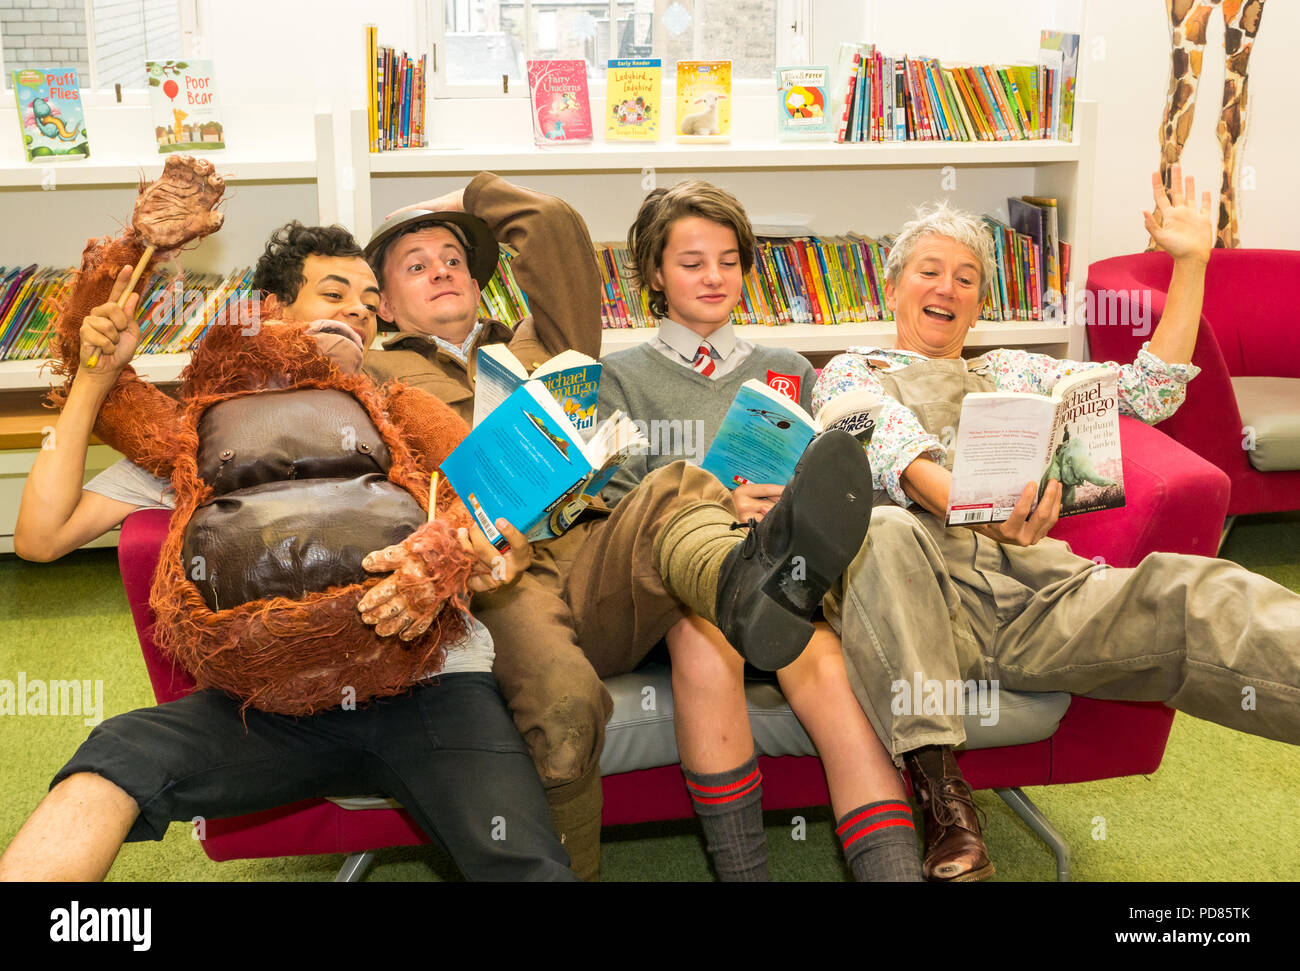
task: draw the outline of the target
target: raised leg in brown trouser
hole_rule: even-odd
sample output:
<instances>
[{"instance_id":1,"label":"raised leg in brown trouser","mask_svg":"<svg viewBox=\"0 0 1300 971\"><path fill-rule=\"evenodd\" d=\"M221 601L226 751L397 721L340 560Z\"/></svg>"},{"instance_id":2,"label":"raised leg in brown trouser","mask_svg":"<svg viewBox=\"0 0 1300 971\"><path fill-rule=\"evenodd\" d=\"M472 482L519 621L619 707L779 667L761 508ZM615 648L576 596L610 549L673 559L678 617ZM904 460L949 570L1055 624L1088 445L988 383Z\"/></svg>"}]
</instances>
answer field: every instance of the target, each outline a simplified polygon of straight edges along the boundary
<instances>
[{"instance_id":1,"label":"raised leg in brown trouser","mask_svg":"<svg viewBox=\"0 0 1300 971\"><path fill-rule=\"evenodd\" d=\"M564 593L575 620L578 642L601 677L626 673L637 667L668 630L692 609L663 580L659 544L666 526L689 516L694 529L682 548L683 575L672 578L682 594L703 586L689 571L706 569L717 558L706 554L711 546L724 551L740 544L744 534L730 530L734 512L729 491L712 475L682 461L654 470L618 504L608 519L593 523L565 579ZM703 603L697 613L712 614Z\"/></svg>"}]
</instances>

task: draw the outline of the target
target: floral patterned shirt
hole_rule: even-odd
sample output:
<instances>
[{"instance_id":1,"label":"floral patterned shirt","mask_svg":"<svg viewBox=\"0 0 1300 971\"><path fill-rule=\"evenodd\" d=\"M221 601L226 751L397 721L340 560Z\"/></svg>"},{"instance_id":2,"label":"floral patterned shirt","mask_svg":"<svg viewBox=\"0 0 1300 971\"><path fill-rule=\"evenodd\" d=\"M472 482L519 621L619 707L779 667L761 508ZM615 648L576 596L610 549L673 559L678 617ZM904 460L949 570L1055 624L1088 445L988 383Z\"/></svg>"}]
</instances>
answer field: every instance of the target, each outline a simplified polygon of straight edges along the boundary
<instances>
[{"instance_id":1,"label":"floral patterned shirt","mask_svg":"<svg viewBox=\"0 0 1300 971\"><path fill-rule=\"evenodd\" d=\"M814 416L834 396L862 387L884 398L885 405L868 449L875 487L885 490L894 502L905 507L913 503L901 489L901 474L914 459L924 456L942 464L946 456L945 444L926 432L914 414L886 393L874 369L868 363L868 358L888 362L887 371L896 371L927 358L913 351L872 347L853 347L829 361L814 387L813 404ZM1107 367L1119 373L1120 412L1152 425L1171 416L1184 400L1186 383L1201 371L1192 364L1167 364L1149 351L1145 342L1133 363L1121 365L1115 362L1080 362L1058 359L1021 350L997 349L983 355L986 365L979 373L989 377L999 391L1050 394L1056 383L1068 375Z\"/></svg>"}]
</instances>

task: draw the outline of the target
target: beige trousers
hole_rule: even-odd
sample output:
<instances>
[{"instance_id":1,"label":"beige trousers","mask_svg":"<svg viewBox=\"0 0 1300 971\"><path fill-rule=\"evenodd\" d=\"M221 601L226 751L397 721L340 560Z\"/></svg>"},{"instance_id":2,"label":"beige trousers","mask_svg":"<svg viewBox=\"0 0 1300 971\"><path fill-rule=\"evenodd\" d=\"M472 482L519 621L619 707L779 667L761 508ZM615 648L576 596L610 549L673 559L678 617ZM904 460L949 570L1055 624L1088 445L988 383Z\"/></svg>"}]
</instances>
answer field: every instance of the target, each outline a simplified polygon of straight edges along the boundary
<instances>
[{"instance_id":1,"label":"beige trousers","mask_svg":"<svg viewBox=\"0 0 1300 971\"><path fill-rule=\"evenodd\" d=\"M824 603L831 625L841 633L851 685L872 723L895 757L922 745L963 743L962 719L954 713L916 714L917 705L896 705L900 682L985 679L1015 691L1062 691L1096 698L1163 702L1179 710L1248 733L1300 744L1300 595L1224 560L1156 552L1131 569L1110 568L1072 554L1064 543L1048 539L1031 548L1008 547L964 528L946 528L932 514L886 506L875 509L866 544Z\"/></svg>"}]
</instances>

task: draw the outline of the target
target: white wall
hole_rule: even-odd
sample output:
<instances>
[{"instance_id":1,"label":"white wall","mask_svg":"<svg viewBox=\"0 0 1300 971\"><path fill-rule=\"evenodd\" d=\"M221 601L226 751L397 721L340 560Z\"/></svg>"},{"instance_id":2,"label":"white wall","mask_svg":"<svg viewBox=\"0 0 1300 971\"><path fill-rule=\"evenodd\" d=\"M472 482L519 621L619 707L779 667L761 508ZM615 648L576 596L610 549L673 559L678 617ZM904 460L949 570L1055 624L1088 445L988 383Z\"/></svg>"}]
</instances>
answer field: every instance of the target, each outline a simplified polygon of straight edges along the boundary
<instances>
[{"instance_id":1,"label":"white wall","mask_svg":"<svg viewBox=\"0 0 1300 971\"><path fill-rule=\"evenodd\" d=\"M1151 206L1150 173L1159 163L1158 133L1164 108L1169 74L1169 31L1163 2L1156 0L1088 0L1087 32L1081 52L1082 96L1100 102L1099 141L1092 252L1093 260L1144 249L1146 238L1138 211ZM1288 53L1285 38L1300 36L1300 3L1274 0L1266 5L1249 67L1250 121L1241 155L1242 180L1239 190L1240 243L1243 247L1300 248L1300 192L1294 174L1300 143L1294 112L1294 52ZM1193 128L1183 158L1185 172L1197 177L1197 185L1217 193L1223 162L1215 132L1224 77L1222 16L1211 18Z\"/></svg>"}]
</instances>

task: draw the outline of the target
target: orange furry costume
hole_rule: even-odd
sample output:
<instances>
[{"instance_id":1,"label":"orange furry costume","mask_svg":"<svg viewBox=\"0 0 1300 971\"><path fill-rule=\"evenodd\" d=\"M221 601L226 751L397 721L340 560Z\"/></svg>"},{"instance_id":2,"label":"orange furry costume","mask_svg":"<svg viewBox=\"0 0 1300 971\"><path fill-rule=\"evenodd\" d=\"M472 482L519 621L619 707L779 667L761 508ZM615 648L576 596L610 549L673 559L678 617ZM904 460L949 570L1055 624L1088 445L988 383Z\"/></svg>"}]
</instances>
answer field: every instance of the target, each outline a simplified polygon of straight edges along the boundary
<instances>
[{"instance_id":1,"label":"orange furry costume","mask_svg":"<svg viewBox=\"0 0 1300 971\"><path fill-rule=\"evenodd\" d=\"M444 609L426 632L410 641L376 634L355 608L364 593L383 578L356 570L348 582L304 591L300 597L270 596L213 611L188 574L182 550L192 517L222 494L199 470L206 416L223 403L267 393L328 389L357 401L389 452L386 479L415 509L428 510L430 474L468 432L465 423L432 395L400 384L380 388L363 375L344 375L297 325L265 321L250 327L211 326L182 374L178 400L171 399L125 367L99 414L94 433L137 465L172 482L176 503L151 594L159 646L192 676L199 688L218 688L263 711L300 716L338 706L346 697L361 702L401 693L441 665L445 649L465 631L461 610ZM58 321L58 372L68 381L50 395L55 406L62 405L80 357L79 325L91 309L107 302L118 266L135 264L146 247L134 228L118 236L88 242L77 284ZM457 541L456 527L468 524L446 485L438 494L438 520L419 527L404 543L421 561L434 596L462 608L473 557ZM354 509L319 510L321 534L307 539L317 543ZM301 483L279 481L274 485L291 490ZM243 537L263 543L260 535Z\"/></svg>"}]
</instances>

